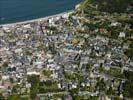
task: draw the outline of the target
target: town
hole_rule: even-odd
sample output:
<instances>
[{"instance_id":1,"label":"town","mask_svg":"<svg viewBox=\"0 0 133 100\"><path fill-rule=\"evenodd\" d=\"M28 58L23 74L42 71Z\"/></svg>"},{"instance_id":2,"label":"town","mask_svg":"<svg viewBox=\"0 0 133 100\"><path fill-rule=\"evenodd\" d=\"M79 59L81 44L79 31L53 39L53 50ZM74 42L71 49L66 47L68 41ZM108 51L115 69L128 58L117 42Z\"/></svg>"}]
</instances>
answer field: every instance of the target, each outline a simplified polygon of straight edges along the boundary
<instances>
[{"instance_id":1,"label":"town","mask_svg":"<svg viewBox=\"0 0 133 100\"><path fill-rule=\"evenodd\" d=\"M85 18L76 14L78 11L78 6L75 12L67 13L62 15L51 17L50 18L27 23L1 26L0 29L0 100L39 100L113 100L132 100L133 98L133 76L132 78L133 72L133 24L131 24L132 14L117 14L102 13L98 11L90 11L88 18Z\"/></svg>"}]
</instances>

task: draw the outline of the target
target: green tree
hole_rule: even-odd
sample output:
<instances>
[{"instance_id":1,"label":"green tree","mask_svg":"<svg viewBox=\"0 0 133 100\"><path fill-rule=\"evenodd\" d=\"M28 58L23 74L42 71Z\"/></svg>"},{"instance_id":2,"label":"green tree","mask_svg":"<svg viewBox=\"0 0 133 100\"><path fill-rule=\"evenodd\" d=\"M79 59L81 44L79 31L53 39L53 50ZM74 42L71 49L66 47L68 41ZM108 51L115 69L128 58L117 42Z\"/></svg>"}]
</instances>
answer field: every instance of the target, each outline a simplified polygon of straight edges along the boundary
<instances>
[{"instance_id":1,"label":"green tree","mask_svg":"<svg viewBox=\"0 0 133 100\"><path fill-rule=\"evenodd\" d=\"M8 100L21 100L21 96L18 94L14 94L10 95L7 99Z\"/></svg>"},{"instance_id":2,"label":"green tree","mask_svg":"<svg viewBox=\"0 0 133 100\"><path fill-rule=\"evenodd\" d=\"M0 93L0 100L5 100L4 96Z\"/></svg>"},{"instance_id":3,"label":"green tree","mask_svg":"<svg viewBox=\"0 0 133 100\"><path fill-rule=\"evenodd\" d=\"M99 91L105 91L106 87L106 85L103 78L102 80L101 78L101 80L97 82L96 89L97 87Z\"/></svg>"},{"instance_id":4,"label":"green tree","mask_svg":"<svg viewBox=\"0 0 133 100\"><path fill-rule=\"evenodd\" d=\"M28 82L31 83L30 96L32 99L36 98L38 91L40 79L39 76L35 75L30 75L32 76L28 76L27 79Z\"/></svg>"}]
</instances>

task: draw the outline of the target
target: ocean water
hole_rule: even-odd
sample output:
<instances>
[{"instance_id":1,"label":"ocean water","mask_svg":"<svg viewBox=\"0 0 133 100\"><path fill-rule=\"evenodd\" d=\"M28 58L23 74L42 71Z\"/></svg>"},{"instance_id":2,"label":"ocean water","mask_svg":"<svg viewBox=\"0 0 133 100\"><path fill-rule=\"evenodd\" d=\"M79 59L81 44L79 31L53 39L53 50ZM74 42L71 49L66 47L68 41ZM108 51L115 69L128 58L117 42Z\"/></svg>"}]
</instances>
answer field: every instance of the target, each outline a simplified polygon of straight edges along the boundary
<instances>
[{"instance_id":1,"label":"ocean water","mask_svg":"<svg viewBox=\"0 0 133 100\"><path fill-rule=\"evenodd\" d=\"M70 10L74 9L76 4L80 3L80 2L84 0L0 0L0 24L12 23L17 22L28 20L34 19L47 16L56 14Z\"/></svg>"}]
</instances>

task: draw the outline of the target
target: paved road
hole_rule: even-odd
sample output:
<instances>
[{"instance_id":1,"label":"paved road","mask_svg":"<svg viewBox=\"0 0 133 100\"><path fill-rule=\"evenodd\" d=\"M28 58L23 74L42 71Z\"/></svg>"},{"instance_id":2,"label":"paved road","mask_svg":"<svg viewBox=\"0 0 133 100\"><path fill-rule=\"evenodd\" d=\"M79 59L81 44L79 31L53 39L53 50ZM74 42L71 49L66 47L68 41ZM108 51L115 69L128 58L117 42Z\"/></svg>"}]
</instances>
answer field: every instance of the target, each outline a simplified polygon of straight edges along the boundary
<instances>
[{"instance_id":1,"label":"paved road","mask_svg":"<svg viewBox=\"0 0 133 100\"><path fill-rule=\"evenodd\" d=\"M68 94L68 92L64 91L62 92L50 92L37 94L37 96L45 96L49 95L62 94ZM22 95L22 97L25 97L30 96L28 94L26 95Z\"/></svg>"},{"instance_id":2,"label":"paved road","mask_svg":"<svg viewBox=\"0 0 133 100\"><path fill-rule=\"evenodd\" d=\"M64 91L62 92L51 92L39 94L36 95L40 96L44 96L49 95L62 94L68 94L68 92Z\"/></svg>"}]
</instances>

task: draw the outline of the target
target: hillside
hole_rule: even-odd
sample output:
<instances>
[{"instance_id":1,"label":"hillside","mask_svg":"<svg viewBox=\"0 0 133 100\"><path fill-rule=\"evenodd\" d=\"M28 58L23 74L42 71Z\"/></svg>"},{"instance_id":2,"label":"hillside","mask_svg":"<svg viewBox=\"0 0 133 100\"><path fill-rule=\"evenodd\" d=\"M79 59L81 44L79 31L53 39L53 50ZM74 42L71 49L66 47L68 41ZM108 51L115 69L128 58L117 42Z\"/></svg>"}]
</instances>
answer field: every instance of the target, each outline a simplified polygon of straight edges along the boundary
<instances>
[{"instance_id":1,"label":"hillside","mask_svg":"<svg viewBox=\"0 0 133 100\"><path fill-rule=\"evenodd\" d=\"M86 13L88 9L89 11L91 9L100 11L104 12L115 13L113 12L123 13L128 12L128 13L133 11L133 0L85 0L83 3L82 2L80 7L82 10L83 8Z\"/></svg>"}]
</instances>

